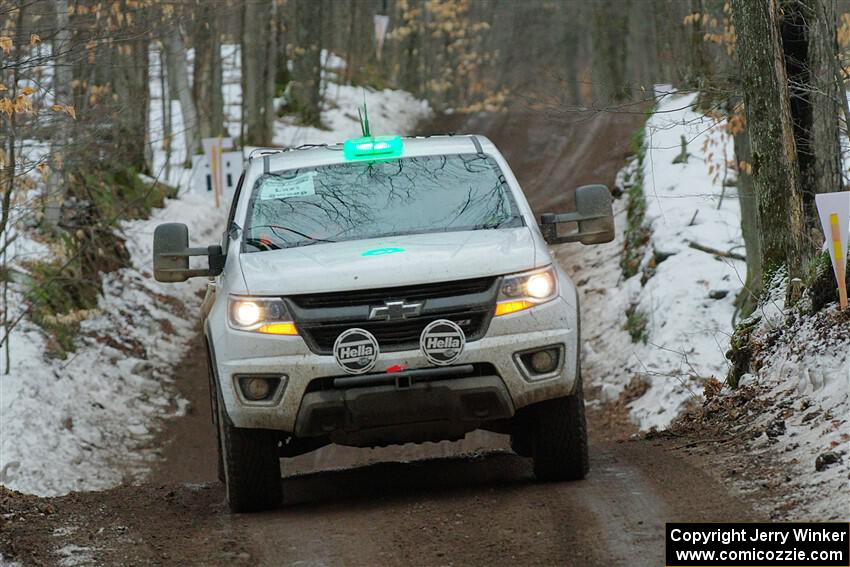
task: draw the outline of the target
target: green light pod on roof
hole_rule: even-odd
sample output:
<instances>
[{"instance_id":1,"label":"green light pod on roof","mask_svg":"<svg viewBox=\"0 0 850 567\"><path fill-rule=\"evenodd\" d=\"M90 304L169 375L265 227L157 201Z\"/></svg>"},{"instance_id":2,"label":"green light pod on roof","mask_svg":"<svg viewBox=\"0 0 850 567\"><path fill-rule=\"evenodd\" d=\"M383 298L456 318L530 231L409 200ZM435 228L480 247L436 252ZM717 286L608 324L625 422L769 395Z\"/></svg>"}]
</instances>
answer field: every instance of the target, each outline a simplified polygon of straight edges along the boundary
<instances>
[{"instance_id":1,"label":"green light pod on roof","mask_svg":"<svg viewBox=\"0 0 850 567\"><path fill-rule=\"evenodd\" d=\"M401 156L403 145L401 136L362 137L346 140L343 146L344 156L346 160L362 160L392 158Z\"/></svg>"}]
</instances>

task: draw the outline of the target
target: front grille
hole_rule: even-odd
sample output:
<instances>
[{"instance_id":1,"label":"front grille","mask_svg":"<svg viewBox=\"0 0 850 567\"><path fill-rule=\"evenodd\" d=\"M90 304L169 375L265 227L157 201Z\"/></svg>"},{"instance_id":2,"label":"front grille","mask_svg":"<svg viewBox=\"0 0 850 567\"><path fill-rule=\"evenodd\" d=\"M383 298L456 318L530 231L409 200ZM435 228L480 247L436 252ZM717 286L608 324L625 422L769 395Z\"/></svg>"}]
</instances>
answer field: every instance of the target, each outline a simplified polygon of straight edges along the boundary
<instances>
[{"instance_id":1,"label":"front grille","mask_svg":"<svg viewBox=\"0 0 850 567\"><path fill-rule=\"evenodd\" d=\"M347 329L357 327L369 331L376 337L381 351L386 352L413 349L418 349L420 336L426 325L438 319L449 319L458 324L463 330L468 341L477 340L485 334L492 310L488 308L425 315L409 319L390 321L371 321L339 323L329 322L299 326L299 332L314 352L321 354L332 354L333 345L339 335Z\"/></svg>"},{"instance_id":2,"label":"front grille","mask_svg":"<svg viewBox=\"0 0 850 567\"><path fill-rule=\"evenodd\" d=\"M490 288L494 281L494 277L479 278L437 283L422 284L389 288L372 289L338 292L291 296L290 298L298 307L309 309L335 307L344 307L381 304L384 300L403 299L410 301L466 295L485 292Z\"/></svg>"}]
</instances>

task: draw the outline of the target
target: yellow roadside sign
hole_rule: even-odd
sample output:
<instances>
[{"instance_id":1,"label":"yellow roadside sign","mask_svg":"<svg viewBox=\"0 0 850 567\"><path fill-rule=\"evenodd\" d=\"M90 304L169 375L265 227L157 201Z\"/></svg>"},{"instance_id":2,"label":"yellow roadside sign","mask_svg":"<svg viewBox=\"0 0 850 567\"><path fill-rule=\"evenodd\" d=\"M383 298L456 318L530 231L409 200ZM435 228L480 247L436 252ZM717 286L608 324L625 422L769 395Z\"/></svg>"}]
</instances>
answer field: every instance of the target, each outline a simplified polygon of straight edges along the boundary
<instances>
[{"instance_id":1,"label":"yellow roadside sign","mask_svg":"<svg viewBox=\"0 0 850 567\"><path fill-rule=\"evenodd\" d=\"M848 298L846 276L846 270L848 239L848 232L850 232L850 191L820 194L816 195L816 204L826 240L825 247L829 252L838 286L840 309L844 310L848 309Z\"/></svg>"}]
</instances>

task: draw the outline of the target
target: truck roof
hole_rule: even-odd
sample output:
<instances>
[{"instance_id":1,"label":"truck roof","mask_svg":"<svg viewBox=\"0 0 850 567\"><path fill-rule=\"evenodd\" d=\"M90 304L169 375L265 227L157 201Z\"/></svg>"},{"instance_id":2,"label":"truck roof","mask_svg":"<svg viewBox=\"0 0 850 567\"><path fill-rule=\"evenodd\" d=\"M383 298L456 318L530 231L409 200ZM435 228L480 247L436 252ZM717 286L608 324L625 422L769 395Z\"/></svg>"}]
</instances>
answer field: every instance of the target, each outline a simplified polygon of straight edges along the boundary
<instances>
[{"instance_id":1,"label":"truck roof","mask_svg":"<svg viewBox=\"0 0 850 567\"><path fill-rule=\"evenodd\" d=\"M291 169L336 163L344 163L343 142L330 145L307 145L296 148L278 149L270 148L257 150L249 160L248 169L259 168L263 171L282 171ZM497 150L490 140L480 135L443 135L424 137L402 137L403 147L402 157L450 154L466 154L480 152L491 153Z\"/></svg>"}]
</instances>

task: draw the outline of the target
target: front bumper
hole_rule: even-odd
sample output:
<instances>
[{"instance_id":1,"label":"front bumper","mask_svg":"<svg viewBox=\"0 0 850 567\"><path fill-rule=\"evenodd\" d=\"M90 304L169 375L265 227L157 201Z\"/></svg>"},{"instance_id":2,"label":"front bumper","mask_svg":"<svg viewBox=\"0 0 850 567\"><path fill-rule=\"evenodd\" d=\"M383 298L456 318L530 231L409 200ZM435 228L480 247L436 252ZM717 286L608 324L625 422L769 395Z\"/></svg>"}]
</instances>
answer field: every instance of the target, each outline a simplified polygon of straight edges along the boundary
<instances>
[{"instance_id":1,"label":"front bumper","mask_svg":"<svg viewBox=\"0 0 850 567\"><path fill-rule=\"evenodd\" d=\"M444 439L459 439L467 432L475 429L484 421L511 417L514 411L510 397L499 376L482 376L429 382L415 383L402 389L393 385L310 392L304 396L296 421L295 436L300 438L327 437L337 443L356 446L371 446L410 442L438 441Z\"/></svg>"},{"instance_id":2,"label":"front bumper","mask_svg":"<svg viewBox=\"0 0 850 567\"><path fill-rule=\"evenodd\" d=\"M313 354L300 337L280 337L235 331L227 327L225 307L218 301L207 321L207 334L213 347L218 382L228 415L236 427L271 429L294 433L299 426L299 414L309 383L317 378L343 375L333 356ZM485 337L467 344L461 356L454 364L490 363L495 369L494 379L500 381L507 393L513 411L534 403L571 394L577 377L578 333L577 307L574 296L569 301L561 296L552 301L525 311L493 319ZM276 404L267 405L245 404L238 396L234 377L241 374L270 374L287 375L285 389ZM534 381L527 378L517 364L514 353L551 345L564 345L559 373L547 379ZM389 367L399 365L412 369L432 367L420 350L380 353L373 372L380 372ZM396 403L384 396L383 403Z\"/></svg>"}]
</instances>

